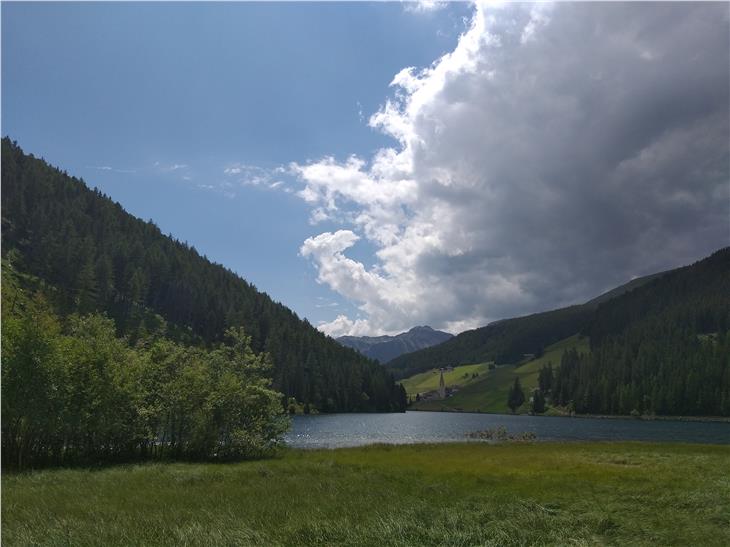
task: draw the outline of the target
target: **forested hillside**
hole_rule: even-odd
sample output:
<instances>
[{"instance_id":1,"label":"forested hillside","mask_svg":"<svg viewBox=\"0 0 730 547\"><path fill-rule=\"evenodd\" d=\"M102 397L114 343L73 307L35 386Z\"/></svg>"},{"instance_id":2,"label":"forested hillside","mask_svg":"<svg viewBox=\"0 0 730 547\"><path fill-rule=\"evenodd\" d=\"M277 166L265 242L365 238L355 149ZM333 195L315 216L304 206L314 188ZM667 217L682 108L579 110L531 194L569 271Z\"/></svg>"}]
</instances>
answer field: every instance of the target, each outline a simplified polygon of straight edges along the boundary
<instances>
[{"instance_id":1,"label":"forested hillside","mask_svg":"<svg viewBox=\"0 0 730 547\"><path fill-rule=\"evenodd\" d=\"M552 339L579 334L590 340L590 351L567 350L559 361L541 371L540 388L551 404L581 413L614 414L703 415L730 415L730 248L724 248L696 264L633 281L583 305L497 322L482 328L466 332L438 346L401 356L387 364L401 377L439 366L478 363L492 360L517 364L527 353L539 356ZM494 388L494 383L488 375L479 385L470 386L469 397L482 403L474 408L488 407L485 393L476 393L481 388ZM466 391L443 406L461 404Z\"/></svg>"},{"instance_id":2,"label":"forested hillside","mask_svg":"<svg viewBox=\"0 0 730 547\"><path fill-rule=\"evenodd\" d=\"M675 415L730 415L730 248L725 248L690 266L668 272L640 288L601 304L584 332L590 337L591 353L568 352L564 355L551 390L554 402L561 405L572 405L577 412L621 414L648 413Z\"/></svg>"},{"instance_id":3,"label":"forested hillside","mask_svg":"<svg viewBox=\"0 0 730 547\"><path fill-rule=\"evenodd\" d=\"M498 364L520 362L526 354L539 355L549 345L575 334L587 323L593 312L593 307L584 305L570 307L496 322L480 328L464 332L442 344L403 355L389 362L386 366L400 379L432 368L494 361Z\"/></svg>"},{"instance_id":4,"label":"forested hillside","mask_svg":"<svg viewBox=\"0 0 730 547\"><path fill-rule=\"evenodd\" d=\"M522 360L525 353L540 356L546 347L578 332L585 328L599 304L636 289L663 275L663 272L640 277L613 289L583 304L494 322L486 326L460 333L454 338L434 347L427 348L395 358L386 364L397 378L404 378L432 368L490 361L501 363L513 364Z\"/></svg>"},{"instance_id":5,"label":"forested hillside","mask_svg":"<svg viewBox=\"0 0 730 547\"><path fill-rule=\"evenodd\" d=\"M6 137L2 142L2 232L3 254L17 270L37 276L53 289L46 292L56 312L62 317L75 313L103 312L113 319L118 335L127 337L131 343L160 326L159 316L166 322L166 337L191 345L208 346L223 340L227 328L243 326L255 353L266 352L273 358L273 387L287 395L322 411L403 411L406 396L387 371L354 350L343 347L225 267L212 263L190 246L162 233L154 223L143 221L125 212L122 207L97 190L90 190L84 182L48 165L45 161L25 153Z\"/></svg>"}]
</instances>

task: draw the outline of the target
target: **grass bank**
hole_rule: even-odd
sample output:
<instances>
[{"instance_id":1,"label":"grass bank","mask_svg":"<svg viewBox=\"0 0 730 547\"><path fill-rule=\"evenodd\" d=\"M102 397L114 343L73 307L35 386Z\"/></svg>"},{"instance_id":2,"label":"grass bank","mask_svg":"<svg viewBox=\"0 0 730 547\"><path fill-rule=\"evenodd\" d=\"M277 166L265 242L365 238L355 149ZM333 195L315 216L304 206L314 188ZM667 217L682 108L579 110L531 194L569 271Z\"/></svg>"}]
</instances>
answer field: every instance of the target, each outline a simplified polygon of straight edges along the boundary
<instances>
[{"instance_id":1,"label":"grass bank","mask_svg":"<svg viewBox=\"0 0 730 547\"><path fill-rule=\"evenodd\" d=\"M4 545L394 545L726 545L730 544L730 447L701 445L576 443L501 444L468 443L443 445L379 446L329 451L287 451L273 460L232 464L159 464L124 466L95 470L52 470L2 477L2 536Z\"/></svg>"}]
</instances>

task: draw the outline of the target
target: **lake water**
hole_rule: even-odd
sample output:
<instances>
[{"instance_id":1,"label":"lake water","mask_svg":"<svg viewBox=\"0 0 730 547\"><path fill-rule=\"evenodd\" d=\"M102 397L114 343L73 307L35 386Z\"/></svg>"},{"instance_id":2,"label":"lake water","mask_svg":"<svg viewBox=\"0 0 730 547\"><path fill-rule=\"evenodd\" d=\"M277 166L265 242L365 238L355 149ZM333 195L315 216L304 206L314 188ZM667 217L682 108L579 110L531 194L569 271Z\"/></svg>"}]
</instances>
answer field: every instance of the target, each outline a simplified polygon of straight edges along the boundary
<instances>
[{"instance_id":1,"label":"lake water","mask_svg":"<svg viewBox=\"0 0 730 547\"><path fill-rule=\"evenodd\" d=\"M511 433L534 432L538 441L550 440L555 441L650 441L730 444L730 422L690 422L655 420L580 418L461 413L417 412L388 414L339 414L296 416L286 439L290 446L301 448L335 448L380 443L396 444L405 443L466 441L466 433L503 426Z\"/></svg>"}]
</instances>

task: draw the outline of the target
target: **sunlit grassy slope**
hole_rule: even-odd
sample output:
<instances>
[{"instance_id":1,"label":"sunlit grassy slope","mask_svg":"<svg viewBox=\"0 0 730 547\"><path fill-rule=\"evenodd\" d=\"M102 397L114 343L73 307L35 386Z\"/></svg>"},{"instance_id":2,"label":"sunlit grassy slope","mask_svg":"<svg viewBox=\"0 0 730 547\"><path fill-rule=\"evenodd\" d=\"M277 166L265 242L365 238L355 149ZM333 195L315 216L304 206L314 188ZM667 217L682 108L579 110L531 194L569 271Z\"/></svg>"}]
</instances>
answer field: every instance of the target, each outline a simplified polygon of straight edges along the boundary
<instances>
[{"instance_id":1,"label":"sunlit grassy slope","mask_svg":"<svg viewBox=\"0 0 730 547\"><path fill-rule=\"evenodd\" d=\"M53 545L92 546L339 545L357 546L586 545L730 545L730 446L623 443L545 443L486 445L478 442L446 445L376 446L366 448L313 451L288 451L275 460L230 464L154 464L91 470L57 470L2 476L2 546Z\"/></svg>"},{"instance_id":2,"label":"sunlit grassy slope","mask_svg":"<svg viewBox=\"0 0 730 547\"><path fill-rule=\"evenodd\" d=\"M451 386L456 385L465 386L480 380L487 373L488 367L487 363L458 366L451 371L444 371L444 380L447 386ZM408 395L414 397L418 393L423 393L437 389L439 385L440 375L438 369L434 369L426 372L415 375L400 382L405 388ZM473 379L472 374L479 375Z\"/></svg>"},{"instance_id":3,"label":"sunlit grassy slope","mask_svg":"<svg viewBox=\"0 0 730 547\"><path fill-rule=\"evenodd\" d=\"M570 348L575 347L578 351L585 352L589 351L588 338L575 335L547 347L542 357L517 366L508 365L499 367L484 374L480 374L479 378L453 396L443 400L425 401L414 404L411 409L418 410L458 410L502 413L510 411L506 403L508 393L515 377L519 377L527 399L529 399L529 392L538 384L538 374L543 365L551 361L554 367L559 365L563 352ZM525 412L529 409L527 402L519 411Z\"/></svg>"}]
</instances>

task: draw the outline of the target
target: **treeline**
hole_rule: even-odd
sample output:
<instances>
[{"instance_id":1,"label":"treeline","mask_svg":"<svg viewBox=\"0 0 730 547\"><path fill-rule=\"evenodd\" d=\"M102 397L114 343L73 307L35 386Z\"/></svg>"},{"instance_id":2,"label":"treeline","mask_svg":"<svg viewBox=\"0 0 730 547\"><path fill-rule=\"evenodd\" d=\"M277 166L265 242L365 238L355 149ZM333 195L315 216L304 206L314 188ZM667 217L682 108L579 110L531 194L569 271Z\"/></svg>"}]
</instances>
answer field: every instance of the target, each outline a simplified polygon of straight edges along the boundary
<instances>
[{"instance_id":1,"label":"treeline","mask_svg":"<svg viewBox=\"0 0 730 547\"><path fill-rule=\"evenodd\" d=\"M545 347L577 333L589 320L595 308L589 305L579 305L496 322L480 328L464 332L440 344L398 357L386 365L400 379L436 367L442 367L490 361L494 361L498 364L513 364L523 360L525 354L541 355Z\"/></svg>"},{"instance_id":2,"label":"treeline","mask_svg":"<svg viewBox=\"0 0 730 547\"><path fill-rule=\"evenodd\" d=\"M6 137L2 141L2 228L3 256L11 260L18 270L33 274L58 289L49 297L61 317L71 314L104 313L114 321L118 336L126 336L132 343L159 328L158 315L165 319L167 337L187 345L212 347L221 342L228 328L241 326L250 337L254 353L267 352L273 359L272 375L274 388L320 411L403 411L406 403L405 391L395 384L391 375L376 363L339 344L229 270L200 255L193 247L164 235L152 222L145 222L125 212L122 207L97 190L23 151Z\"/></svg>"},{"instance_id":3,"label":"treeline","mask_svg":"<svg viewBox=\"0 0 730 547\"><path fill-rule=\"evenodd\" d=\"M581 413L612 414L703 415L730 416L730 248L725 248L694 265L669 272L641 288L600 305L592 321L584 330L591 340L591 353L578 353L574 349L565 353L550 385L553 402Z\"/></svg>"},{"instance_id":4,"label":"treeline","mask_svg":"<svg viewBox=\"0 0 730 547\"><path fill-rule=\"evenodd\" d=\"M29 296L16 283L6 267L3 277L2 367L2 464L7 469L128 461L136 459L232 459L264 456L278 445L289 424L281 404L282 395L271 389L269 376L271 365L267 355L252 352L248 337L239 329L228 329L224 340L211 349L181 345L162 336L164 330L138 339L134 345L117 336L113 321L100 314L57 316L39 291Z\"/></svg>"}]
</instances>

